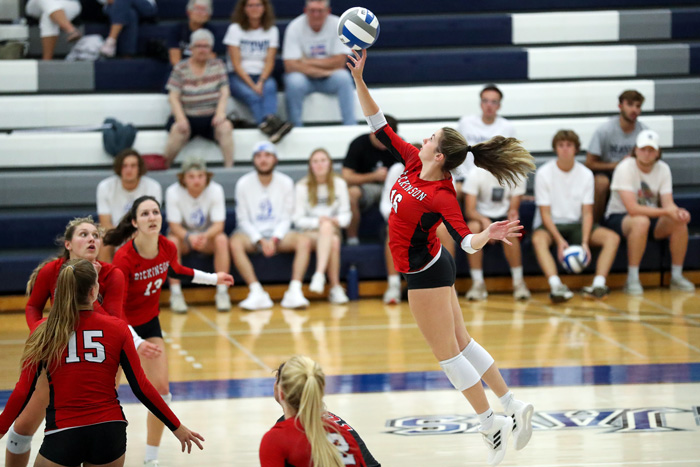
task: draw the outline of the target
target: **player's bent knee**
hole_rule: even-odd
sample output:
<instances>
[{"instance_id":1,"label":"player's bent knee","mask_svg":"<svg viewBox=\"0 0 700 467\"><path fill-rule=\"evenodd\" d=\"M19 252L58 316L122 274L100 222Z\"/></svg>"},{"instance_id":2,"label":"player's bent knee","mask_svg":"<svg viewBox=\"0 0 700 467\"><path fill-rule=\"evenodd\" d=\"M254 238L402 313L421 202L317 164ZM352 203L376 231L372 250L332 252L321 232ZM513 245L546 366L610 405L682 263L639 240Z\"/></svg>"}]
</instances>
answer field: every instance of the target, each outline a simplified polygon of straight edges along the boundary
<instances>
[{"instance_id":1,"label":"player's bent knee","mask_svg":"<svg viewBox=\"0 0 700 467\"><path fill-rule=\"evenodd\" d=\"M460 353L456 356L447 360L441 361L440 365L453 386L459 391L463 391L479 383L481 378L474 366Z\"/></svg>"},{"instance_id":2,"label":"player's bent knee","mask_svg":"<svg viewBox=\"0 0 700 467\"><path fill-rule=\"evenodd\" d=\"M495 362L492 356L479 344L472 338L472 339L465 349L462 351L462 355L471 363L481 377Z\"/></svg>"},{"instance_id":3,"label":"player's bent knee","mask_svg":"<svg viewBox=\"0 0 700 467\"><path fill-rule=\"evenodd\" d=\"M33 435L21 435L15 432L13 425L8 432L7 445L7 449L10 453L19 455L24 454L30 451L32 439Z\"/></svg>"}]
</instances>

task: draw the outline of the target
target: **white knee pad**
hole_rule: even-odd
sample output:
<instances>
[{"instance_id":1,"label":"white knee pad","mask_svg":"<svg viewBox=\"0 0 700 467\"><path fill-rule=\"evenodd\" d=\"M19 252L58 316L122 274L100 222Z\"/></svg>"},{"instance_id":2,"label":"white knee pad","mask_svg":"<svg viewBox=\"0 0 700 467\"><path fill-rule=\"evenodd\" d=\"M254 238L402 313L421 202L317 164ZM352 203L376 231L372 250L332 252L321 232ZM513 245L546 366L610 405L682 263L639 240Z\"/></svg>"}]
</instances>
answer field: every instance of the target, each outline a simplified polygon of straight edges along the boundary
<instances>
[{"instance_id":1,"label":"white knee pad","mask_svg":"<svg viewBox=\"0 0 700 467\"><path fill-rule=\"evenodd\" d=\"M14 430L14 426L12 426L8 432L7 445L7 450L11 453L19 455L29 452L31 448L32 435L26 436L17 434Z\"/></svg>"},{"instance_id":2,"label":"white knee pad","mask_svg":"<svg viewBox=\"0 0 700 467\"><path fill-rule=\"evenodd\" d=\"M481 377L494 363L493 357L480 345L473 339L461 353L473 366Z\"/></svg>"},{"instance_id":3,"label":"white knee pad","mask_svg":"<svg viewBox=\"0 0 700 467\"><path fill-rule=\"evenodd\" d=\"M462 354L458 354L457 356L440 362L441 367L454 387L461 392L471 387L480 382L480 376L476 370L472 365Z\"/></svg>"},{"instance_id":4,"label":"white knee pad","mask_svg":"<svg viewBox=\"0 0 700 467\"><path fill-rule=\"evenodd\" d=\"M172 395L173 394L169 393L166 395L161 395L162 398L169 407L172 401Z\"/></svg>"}]
</instances>

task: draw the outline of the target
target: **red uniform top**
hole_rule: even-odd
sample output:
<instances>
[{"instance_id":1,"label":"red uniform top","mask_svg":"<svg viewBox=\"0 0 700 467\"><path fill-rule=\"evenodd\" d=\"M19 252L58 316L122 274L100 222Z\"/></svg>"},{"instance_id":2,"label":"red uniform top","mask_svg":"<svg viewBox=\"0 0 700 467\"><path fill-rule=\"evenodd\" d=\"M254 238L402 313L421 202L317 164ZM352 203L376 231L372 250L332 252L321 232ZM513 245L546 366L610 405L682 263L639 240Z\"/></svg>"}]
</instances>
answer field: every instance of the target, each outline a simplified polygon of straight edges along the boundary
<instances>
[{"instance_id":1,"label":"red uniform top","mask_svg":"<svg viewBox=\"0 0 700 467\"><path fill-rule=\"evenodd\" d=\"M426 181L419 178L422 168L422 163L418 155L419 150L396 135L390 126L386 125L375 133L377 137L406 168L393 186L390 196L392 207L389 218L389 244L396 271L404 273L420 271L424 267L437 255L441 247L436 231L440 222L444 222L452 237L459 243L470 233L457 200L451 176L443 180L435 181Z\"/></svg>"},{"instance_id":2,"label":"red uniform top","mask_svg":"<svg viewBox=\"0 0 700 467\"><path fill-rule=\"evenodd\" d=\"M47 369L47 377L50 387L51 400L46 410L46 432L113 421L126 421L115 388L115 378L120 364L134 393L144 405L172 431L180 427L180 422L145 376L128 327L123 320L93 311L81 311L78 325L56 367ZM29 400L34 390L36 382L45 364L36 364L24 368L0 418L0 435L5 433Z\"/></svg>"},{"instance_id":3,"label":"red uniform top","mask_svg":"<svg viewBox=\"0 0 700 467\"><path fill-rule=\"evenodd\" d=\"M63 258L59 258L44 265L39 272L25 308L26 319L31 332L37 327L42 319L44 307L49 299L53 302L58 276L62 266L67 261ZM92 308L124 320L123 308L124 290L124 276L121 271L109 263L99 262L102 266L98 276L98 281L100 288L100 293Z\"/></svg>"},{"instance_id":4,"label":"red uniform top","mask_svg":"<svg viewBox=\"0 0 700 467\"><path fill-rule=\"evenodd\" d=\"M190 280L194 277L194 270L180 265L177 259L177 247L163 235L159 235L158 242L158 255L152 259L145 259L138 252L133 241L128 242L117 251L112 264L119 268L124 274L126 281L124 304L124 311L127 323L133 326L137 326L147 323L159 315L159 300L162 286L168 275L181 279Z\"/></svg>"},{"instance_id":5,"label":"red uniform top","mask_svg":"<svg viewBox=\"0 0 700 467\"><path fill-rule=\"evenodd\" d=\"M296 467L306 467L311 466L311 447L301 423L294 417L277 423L262 437L259 453L261 467L284 467L290 465ZM342 428L330 421L324 420L328 439L336 446L342 457L344 466L367 467L357 442L348 430Z\"/></svg>"}]
</instances>

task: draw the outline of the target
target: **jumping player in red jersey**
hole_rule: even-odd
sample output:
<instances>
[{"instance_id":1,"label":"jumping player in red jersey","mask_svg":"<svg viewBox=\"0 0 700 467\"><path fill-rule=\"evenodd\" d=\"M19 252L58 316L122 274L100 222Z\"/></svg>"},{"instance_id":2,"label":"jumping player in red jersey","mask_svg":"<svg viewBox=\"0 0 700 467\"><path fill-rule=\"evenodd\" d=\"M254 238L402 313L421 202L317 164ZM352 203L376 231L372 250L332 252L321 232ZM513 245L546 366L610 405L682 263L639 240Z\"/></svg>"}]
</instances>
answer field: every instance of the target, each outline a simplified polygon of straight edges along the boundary
<instances>
[{"instance_id":1,"label":"jumping player in red jersey","mask_svg":"<svg viewBox=\"0 0 700 467\"><path fill-rule=\"evenodd\" d=\"M100 292L97 273L94 266L85 259L67 261L59 273L54 302L47 319L39 324L27 340L21 361L22 371L19 380L0 417L0 438L4 435L29 400L41 374L46 373L52 396L46 411L46 425L45 436L35 466L51 466L100 465L114 467L123 466L126 447L126 421L114 387L116 373L121 365L132 389L141 402L164 422L190 453L192 442L202 449L201 436L182 425L143 373L130 331L124 321L93 310L93 305Z\"/></svg>"},{"instance_id":2,"label":"jumping player in red jersey","mask_svg":"<svg viewBox=\"0 0 700 467\"><path fill-rule=\"evenodd\" d=\"M261 467L283 467L289 465L301 467L313 466L322 467L342 467L346 466L367 467L357 442L347 429L342 428L326 417L323 402L325 383L325 375L318 364L306 356L294 356L284 364L279 375L279 383L276 389L276 398L283 408L285 420L277 423L263 436L259 451Z\"/></svg>"},{"instance_id":3,"label":"jumping player in red jersey","mask_svg":"<svg viewBox=\"0 0 700 467\"><path fill-rule=\"evenodd\" d=\"M222 284L233 285L233 277L225 272L207 273L182 266L178 263L176 246L160 233L162 222L160 205L154 197L142 196L134 201L130 210L122 219L117 227L107 232L104 243L108 245L120 246L137 232L136 237L124 244L116 253L112 263L124 273L126 281L124 308L127 322L132 325L139 336L161 348L163 352L156 359L142 361L145 373L166 402L169 403L172 397L169 390L168 364L159 318L159 303L161 288L169 275L185 282L212 285ZM147 443L144 464L148 466L157 466L158 451L164 427L162 423L152 414L148 414L147 425Z\"/></svg>"},{"instance_id":4,"label":"jumping player in red jersey","mask_svg":"<svg viewBox=\"0 0 700 467\"><path fill-rule=\"evenodd\" d=\"M409 306L423 335L453 386L463 393L480 418L480 430L489 448L488 464L497 465L504 458L509 435L513 434L517 451L528 443L532 433L531 418L534 406L514 399L490 354L473 339L466 330L454 283L456 278L456 268L453 258L441 245L434 231L443 222L452 236L468 254L478 251L491 239L511 243L508 238L521 237L519 220L495 222L478 234L471 234L463 218L449 172L460 166L469 152L473 153L476 165L489 171L502 183L514 183L536 169L532 157L514 138L497 137L470 147L463 136L451 128L442 128L424 140L421 151L405 142L392 131L378 106L371 96L362 76L368 52L364 49L361 54L355 51L347 65L353 75L359 99L366 119L378 138L406 168L393 187L391 194L392 207L389 219L390 246L396 270L407 279ZM493 415L481 383L482 378L499 397L508 417Z\"/></svg>"},{"instance_id":5,"label":"jumping player in red jersey","mask_svg":"<svg viewBox=\"0 0 700 467\"><path fill-rule=\"evenodd\" d=\"M33 272L27 284L28 301L25 310L27 322L31 332L41 323L46 302L53 301L58 275L63 264L70 259L85 259L92 262L99 274L100 294L93 305L95 310L123 319L123 309L124 277L122 272L110 264L97 261L101 245L101 236L98 226L91 217L73 219L69 222L61 239L64 249L63 253L56 259L43 261ZM26 467L29 463L32 436L38 429L45 417L45 410L49 402L49 392L47 378L43 375L38 381L34 394L9 432L5 460L6 467ZM131 327L134 344L140 355L151 359L160 353L160 348L139 338Z\"/></svg>"}]
</instances>

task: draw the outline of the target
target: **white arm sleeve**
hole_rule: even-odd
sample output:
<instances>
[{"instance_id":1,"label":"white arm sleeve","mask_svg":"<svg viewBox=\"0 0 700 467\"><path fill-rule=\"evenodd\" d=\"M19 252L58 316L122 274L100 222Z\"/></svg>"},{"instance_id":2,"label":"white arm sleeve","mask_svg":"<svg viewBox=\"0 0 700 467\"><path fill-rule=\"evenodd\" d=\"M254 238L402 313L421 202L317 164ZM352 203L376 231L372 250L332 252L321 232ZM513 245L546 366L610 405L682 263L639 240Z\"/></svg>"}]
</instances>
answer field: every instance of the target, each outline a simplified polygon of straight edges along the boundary
<instances>
[{"instance_id":1,"label":"white arm sleeve","mask_svg":"<svg viewBox=\"0 0 700 467\"><path fill-rule=\"evenodd\" d=\"M193 276L192 282L196 284L213 285L217 285L218 277L216 273L207 273L193 268L194 274L194 278Z\"/></svg>"},{"instance_id":2,"label":"white arm sleeve","mask_svg":"<svg viewBox=\"0 0 700 467\"><path fill-rule=\"evenodd\" d=\"M135 348L138 349L138 348L145 340L139 336L131 325L127 325L131 333Z\"/></svg>"},{"instance_id":3,"label":"white arm sleeve","mask_svg":"<svg viewBox=\"0 0 700 467\"><path fill-rule=\"evenodd\" d=\"M469 234L462 240L461 244L461 248L467 253L472 254L478 251L480 250L478 250L473 248L471 244L471 240L474 235L475 234Z\"/></svg>"},{"instance_id":4,"label":"white arm sleeve","mask_svg":"<svg viewBox=\"0 0 700 467\"><path fill-rule=\"evenodd\" d=\"M382 111L380 109L376 114L369 116L365 116L367 122L372 132L375 132L383 127L387 125L387 121Z\"/></svg>"}]
</instances>

